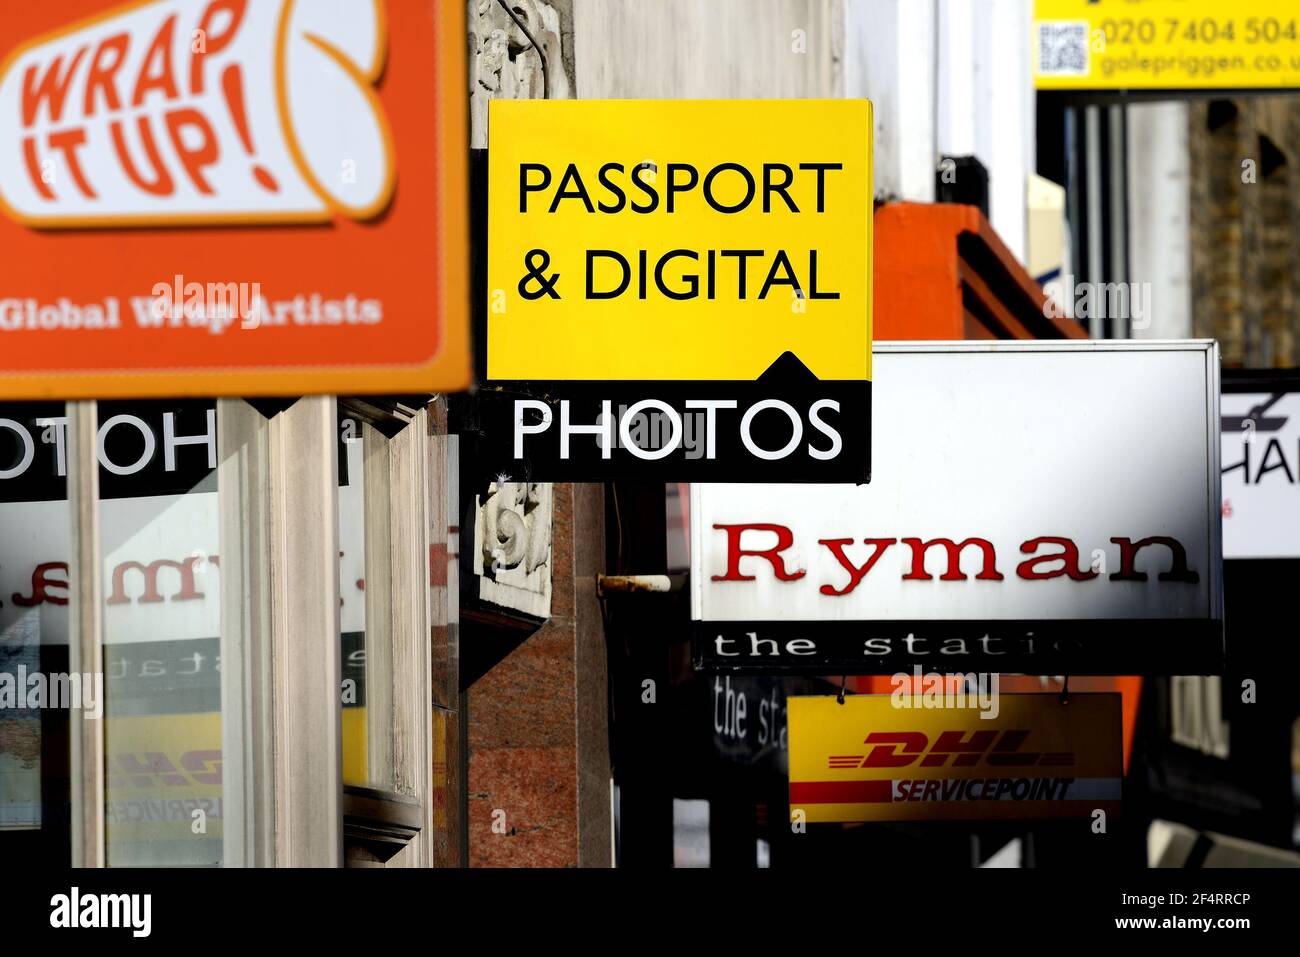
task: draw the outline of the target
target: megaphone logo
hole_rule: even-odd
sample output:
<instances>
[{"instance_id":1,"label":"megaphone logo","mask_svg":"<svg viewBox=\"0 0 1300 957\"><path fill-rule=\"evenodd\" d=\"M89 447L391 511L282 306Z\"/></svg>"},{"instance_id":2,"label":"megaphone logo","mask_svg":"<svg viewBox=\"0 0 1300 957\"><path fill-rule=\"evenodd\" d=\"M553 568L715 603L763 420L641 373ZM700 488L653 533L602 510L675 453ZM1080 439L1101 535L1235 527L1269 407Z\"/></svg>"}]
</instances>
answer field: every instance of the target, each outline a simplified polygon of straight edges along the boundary
<instances>
[{"instance_id":1,"label":"megaphone logo","mask_svg":"<svg viewBox=\"0 0 1300 957\"><path fill-rule=\"evenodd\" d=\"M396 167L391 130L375 89L384 69L388 45L384 0L143 0L23 43L0 63L0 211L33 228L117 228L141 226L327 222L337 216L369 221L388 209L395 189Z\"/></svg>"}]
</instances>

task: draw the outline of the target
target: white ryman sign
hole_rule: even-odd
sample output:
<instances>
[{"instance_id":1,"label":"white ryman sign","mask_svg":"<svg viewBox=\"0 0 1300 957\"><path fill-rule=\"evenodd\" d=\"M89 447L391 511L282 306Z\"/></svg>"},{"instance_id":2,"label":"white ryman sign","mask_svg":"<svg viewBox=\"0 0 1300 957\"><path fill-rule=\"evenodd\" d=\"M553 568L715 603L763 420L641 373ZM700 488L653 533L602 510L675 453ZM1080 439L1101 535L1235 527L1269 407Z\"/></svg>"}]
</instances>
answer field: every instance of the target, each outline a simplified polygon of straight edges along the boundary
<instances>
[{"instance_id":1,"label":"white ryman sign","mask_svg":"<svg viewBox=\"0 0 1300 957\"><path fill-rule=\"evenodd\" d=\"M895 450L866 486L696 485L691 502L693 615L697 622L697 664L713 668L798 670L819 673L887 673L919 663L942 670L980 663L999 671L1059 668L1080 673L1202 673L1220 668L1222 652L1218 353L1213 342L877 344L875 362L880 411L873 425L882 447Z\"/></svg>"}]
</instances>

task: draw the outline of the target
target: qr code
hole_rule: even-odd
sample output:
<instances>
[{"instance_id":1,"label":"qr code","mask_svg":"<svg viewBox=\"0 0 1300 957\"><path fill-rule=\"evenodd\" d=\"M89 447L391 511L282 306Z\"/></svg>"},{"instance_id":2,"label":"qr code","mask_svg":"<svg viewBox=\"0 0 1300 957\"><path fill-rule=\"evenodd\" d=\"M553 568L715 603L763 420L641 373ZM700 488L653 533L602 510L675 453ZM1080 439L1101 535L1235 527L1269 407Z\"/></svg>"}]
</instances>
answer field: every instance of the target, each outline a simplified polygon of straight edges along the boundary
<instances>
[{"instance_id":1,"label":"qr code","mask_svg":"<svg viewBox=\"0 0 1300 957\"><path fill-rule=\"evenodd\" d=\"M1038 74L1048 76L1087 76L1089 71L1088 23L1084 21L1048 21L1038 24Z\"/></svg>"}]
</instances>

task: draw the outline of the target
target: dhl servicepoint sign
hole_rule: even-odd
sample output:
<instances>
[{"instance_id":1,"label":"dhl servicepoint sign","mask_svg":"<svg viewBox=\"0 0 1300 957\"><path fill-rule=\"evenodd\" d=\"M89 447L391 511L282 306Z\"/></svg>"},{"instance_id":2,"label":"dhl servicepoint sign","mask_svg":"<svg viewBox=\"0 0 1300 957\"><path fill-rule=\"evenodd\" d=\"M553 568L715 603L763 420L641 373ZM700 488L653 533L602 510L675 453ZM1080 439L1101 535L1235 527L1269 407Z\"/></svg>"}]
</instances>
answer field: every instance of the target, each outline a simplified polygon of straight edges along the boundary
<instances>
[{"instance_id":1,"label":"dhl servicepoint sign","mask_svg":"<svg viewBox=\"0 0 1300 957\"><path fill-rule=\"evenodd\" d=\"M468 385L465 55L462 5L422 0L147 0L122 5L96 0L62 0L58 3L8 4L0 21L0 380L0 399L451 391Z\"/></svg>"},{"instance_id":2,"label":"dhl servicepoint sign","mask_svg":"<svg viewBox=\"0 0 1300 957\"><path fill-rule=\"evenodd\" d=\"M1275 89L1300 87L1300 9L1293 0L1254 0L1245 4L1230 4L1217 0L1035 0L1031 42L1036 86L1041 90L1148 90Z\"/></svg>"},{"instance_id":3,"label":"dhl servicepoint sign","mask_svg":"<svg viewBox=\"0 0 1300 957\"><path fill-rule=\"evenodd\" d=\"M1120 694L1072 694L1066 703L1056 694L1001 694L996 709L926 707L908 694L848 696L841 705L834 696L788 698L791 814L802 810L808 823L923 820L1086 818L1101 810L1109 816L1120 812L1122 775ZM897 697L905 698L912 706L899 707Z\"/></svg>"}]
</instances>

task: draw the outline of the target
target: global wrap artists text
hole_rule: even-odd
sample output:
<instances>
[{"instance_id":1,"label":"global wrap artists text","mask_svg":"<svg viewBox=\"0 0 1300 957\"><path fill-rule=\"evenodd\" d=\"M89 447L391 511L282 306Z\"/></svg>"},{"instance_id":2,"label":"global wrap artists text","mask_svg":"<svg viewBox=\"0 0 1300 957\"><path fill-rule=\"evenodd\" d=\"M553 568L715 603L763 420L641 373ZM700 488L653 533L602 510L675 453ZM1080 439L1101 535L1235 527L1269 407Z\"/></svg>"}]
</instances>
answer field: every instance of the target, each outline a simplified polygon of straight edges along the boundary
<instances>
[{"instance_id":1,"label":"global wrap artists text","mask_svg":"<svg viewBox=\"0 0 1300 957\"><path fill-rule=\"evenodd\" d=\"M355 294L325 295L318 292L299 293L286 297L267 297L258 282L187 282L179 276L172 282L156 284L151 295L126 297L125 301L113 295L97 302L75 302L64 297L51 302L30 297L0 299L0 333L45 332L64 330L108 331L126 327L158 330L203 329L217 336L234 327L247 330L293 326L316 327L376 325L384 320L384 300Z\"/></svg>"}]
</instances>

